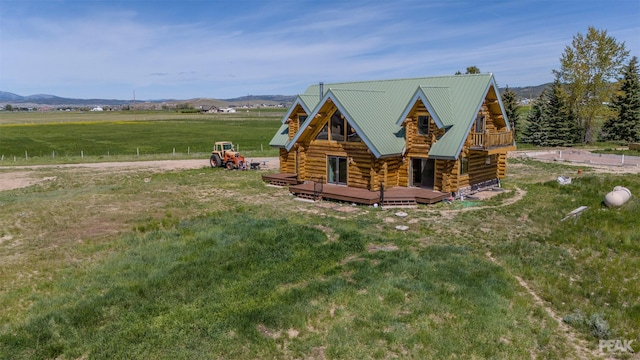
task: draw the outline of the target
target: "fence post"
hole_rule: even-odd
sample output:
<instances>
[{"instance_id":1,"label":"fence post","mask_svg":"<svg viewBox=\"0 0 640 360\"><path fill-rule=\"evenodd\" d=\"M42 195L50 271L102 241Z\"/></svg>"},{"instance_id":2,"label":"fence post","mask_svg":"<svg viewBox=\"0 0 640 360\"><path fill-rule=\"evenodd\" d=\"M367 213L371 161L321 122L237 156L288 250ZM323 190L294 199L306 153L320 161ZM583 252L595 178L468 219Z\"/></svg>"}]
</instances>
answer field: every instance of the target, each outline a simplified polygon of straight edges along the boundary
<instances>
[{"instance_id":1,"label":"fence post","mask_svg":"<svg viewBox=\"0 0 640 360\"><path fill-rule=\"evenodd\" d=\"M188 155L190 155L190 145L188 148Z\"/></svg>"},{"instance_id":2,"label":"fence post","mask_svg":"<svg viewBox=\"0 0 640 360\"><path fill-rule=\"evenodd\" d=\"M28 160L28 153L25 149L25 159Z\"/></svg>"},{"instance_id":3,"label":"fence post","mask_svg":"<svg viewBox=\"0 0 640 360\"><path fill-rule=\"evenodd\" d=\"M175 146L173 149L173 156L175 156Z\"/></svg>"},{"instance_id":4,"label":"fence post","mask_svg":"<svg viewBox=\"0 0 640 360\"><path fill-rule=\"evenodd\" d=\"M52 151L52 159L55 159L55 151Z\"/></svg>"},{"instance_id":5,"label":"fence post","mask_svg":"<svg viewBox=\"0 0 640 360\"><path fill-rule=\"evenodd\" d=\"M81 152L81 158L84 159L84 153L82 149Z\"/></svg>"},{"instance_id":6,"label":"fence post","mask_svg":"<svg viewBox=\"0 0 640 360\"><path fill-rule=\"evenodd\" d=\"M137 148L137 156L139 156L139 148Z\"/></svg>"}]
</instances>

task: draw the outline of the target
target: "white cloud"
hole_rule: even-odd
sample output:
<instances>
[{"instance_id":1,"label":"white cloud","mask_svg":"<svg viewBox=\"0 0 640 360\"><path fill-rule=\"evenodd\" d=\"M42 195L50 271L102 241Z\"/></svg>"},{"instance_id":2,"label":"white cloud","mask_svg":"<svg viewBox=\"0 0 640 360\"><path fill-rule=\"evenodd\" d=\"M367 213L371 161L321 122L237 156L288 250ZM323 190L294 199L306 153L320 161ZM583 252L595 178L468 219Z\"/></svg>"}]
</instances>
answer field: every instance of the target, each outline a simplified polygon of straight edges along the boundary
<instances>
[{"instance_id":1,"label":"white cloud","mask_svg":"<svg viewBox=\"0 0 640 360\"><path fill-rule=\"evenodd\" d=\"M545 13L529 14L524 8L536 9L539 1L478 7L466 2L408 2L386 3L334 3L325 7L323 3L287 2L287 9L268 2L254 11L236 11L229 15L215 1L209 10L200 1L202 16L162 16L144 13L154 8L138 9L102 8L69 16L22 13L20 18L2 17L0 29L2 35L0 73L2 90L27 94L45 92L49 89L67 89L68 93L55 95L83 97L117 97L134 89L144 89L147 98L184 98L200 96L230 97L252 93L301 93L309 83L451 74L472 65L495 73L499 83L514 86L535 85L552 79L551 70L557 67L559 56L574 34L587 28L575 28L602 15L592 12L577 20L557 9ZM636 52L640 47L637 21L627 21L609 33L624 39ZM181 2L168 2L177 8Z\"/></svg>"}]
</instances>

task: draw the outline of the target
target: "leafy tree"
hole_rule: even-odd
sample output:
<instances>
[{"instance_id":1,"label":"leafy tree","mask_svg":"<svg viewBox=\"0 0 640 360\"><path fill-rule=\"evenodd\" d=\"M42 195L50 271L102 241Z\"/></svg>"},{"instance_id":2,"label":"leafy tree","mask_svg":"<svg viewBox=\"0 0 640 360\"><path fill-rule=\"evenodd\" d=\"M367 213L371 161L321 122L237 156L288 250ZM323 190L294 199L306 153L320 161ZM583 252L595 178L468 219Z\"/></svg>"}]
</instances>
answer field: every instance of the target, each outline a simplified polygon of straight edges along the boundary
<instances>
[{"instance_id":1,"label":"leafy tree","mask_svg":"<svg viewBox=\"0 0 640 360\"><path fill-rule=\"evenodd\" d=\"M13 106L10 104L6 104L4 108L7 111L13 111Z\"/></svg>"},{"instance_id":2,"label":"leafy tree","mask_svg":"<svg viewBox=\"0 0 640 360\"><path fill-rule=\"evenodd\" d=\"M618 77L625 60L629 53L625 48L624 43L618 43L615 38L608 36L606 30L598 30L593 27L589 27L586 35L579 33L574 37L571 46L566 46L565 50L560 59L560 70L553 70L559 80L568 86L571 104L577 116L578 126L582 128L585 142L590 143L594 141L594 129L597 125L595 120L607 110L603 104L610 100L612 90L610 84L612 80Z\"/></svg>"},{"instance_id":3,"label":"leafy tree","mask_svg":"<svg viewBox=\"0 0 640 360\"><path fill-rule=\"evenodd\" d=\"M508 119L515 139L517 138L517 134L518 130L517 126L518 124L518 108L517 97L516 93L507 86L502 96L502 102L505 108L506 115Z\"/></svg>"},{"instance_id":4,"label":"leafy tree","mask_svg":"<svg viewBox=\"0 0 640 360\"><path fill-rule=\"evenodd\" d=\"M479 74L481 73L479 68L476 66L470 66L466 68L466 72L464 74ZM457 75L461 75L462 73L459 71L458 71L454 74Z\"/></svg>"},{"instance_id":5,"label":"leafy tree","mask_svg":"<svg viewBox=\"0 0 640 360\"><path fill-rule=\"evenodd\" d=\"M611 117L603 127L605 134L604 138L607 140L614 140L626 142L633 142L640 141L640 74L638 68L638 58L634 56L625 68L623 79L621 79L621 84L620 91L614 98L612 102L612 108L616 111L617 116Z\"/></svg>"},{"instance_id":6,"label":"leafy tree","mask_svg":"<svg viewBox=\"0 0 640 360\"><path fill-rule=\"evenodd\" d=\"M480 69L478 67L474 66L469 66L471 67L467 67L466 70L465 74L480 74Z\"/></svg>"}]
</instances>

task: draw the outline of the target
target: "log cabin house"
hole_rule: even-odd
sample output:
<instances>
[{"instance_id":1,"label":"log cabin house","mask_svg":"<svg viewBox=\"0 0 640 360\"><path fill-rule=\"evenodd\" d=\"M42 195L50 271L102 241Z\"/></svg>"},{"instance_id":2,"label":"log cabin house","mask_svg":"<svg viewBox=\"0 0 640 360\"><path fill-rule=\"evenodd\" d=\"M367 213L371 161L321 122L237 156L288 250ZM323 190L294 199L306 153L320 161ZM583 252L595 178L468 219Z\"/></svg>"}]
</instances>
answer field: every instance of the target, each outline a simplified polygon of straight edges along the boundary
<instances>
[{"instance_id":1,"label":"log cabin house","mask_svg":"<svg viewBox=\"0 0 640 360\"><path fill-rule=\"evenodd\" d=\"M311 85L297 97L282 120L282 124L270 142L271 146L279 148L280 173L262 176L265 181L279 185L289 185L292 193L317 199L321 197L370 204L378 202L388 204L394 201L399 204L428 203L438 201L453 195L465 194L487 187L497 185L506 174L507 152L515 149L514 138L492 73L406 79Z\"/></svg>"}]
</instances>

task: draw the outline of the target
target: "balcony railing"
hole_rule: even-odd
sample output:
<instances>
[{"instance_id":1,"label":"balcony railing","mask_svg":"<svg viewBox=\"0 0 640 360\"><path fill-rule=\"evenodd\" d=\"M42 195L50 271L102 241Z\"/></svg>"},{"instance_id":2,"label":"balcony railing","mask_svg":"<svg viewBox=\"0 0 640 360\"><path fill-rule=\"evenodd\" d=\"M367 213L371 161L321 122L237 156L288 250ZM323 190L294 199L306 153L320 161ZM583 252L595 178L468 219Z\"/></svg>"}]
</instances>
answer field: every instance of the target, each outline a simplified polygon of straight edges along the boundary
<instances>
[{"instance_id":1,"label":"balcony railing","mask_svg":"<svg viewBox=\"0 0 640 360\"><path fill-rule=\"evenodd\" d=\"M497 147L509 146L513 145L513 135L512 131L502 131L498 132L490 132L480 133L470 132L473 140L472 149L481 149L486 150Z\"/></svg>"}]
</instances>

